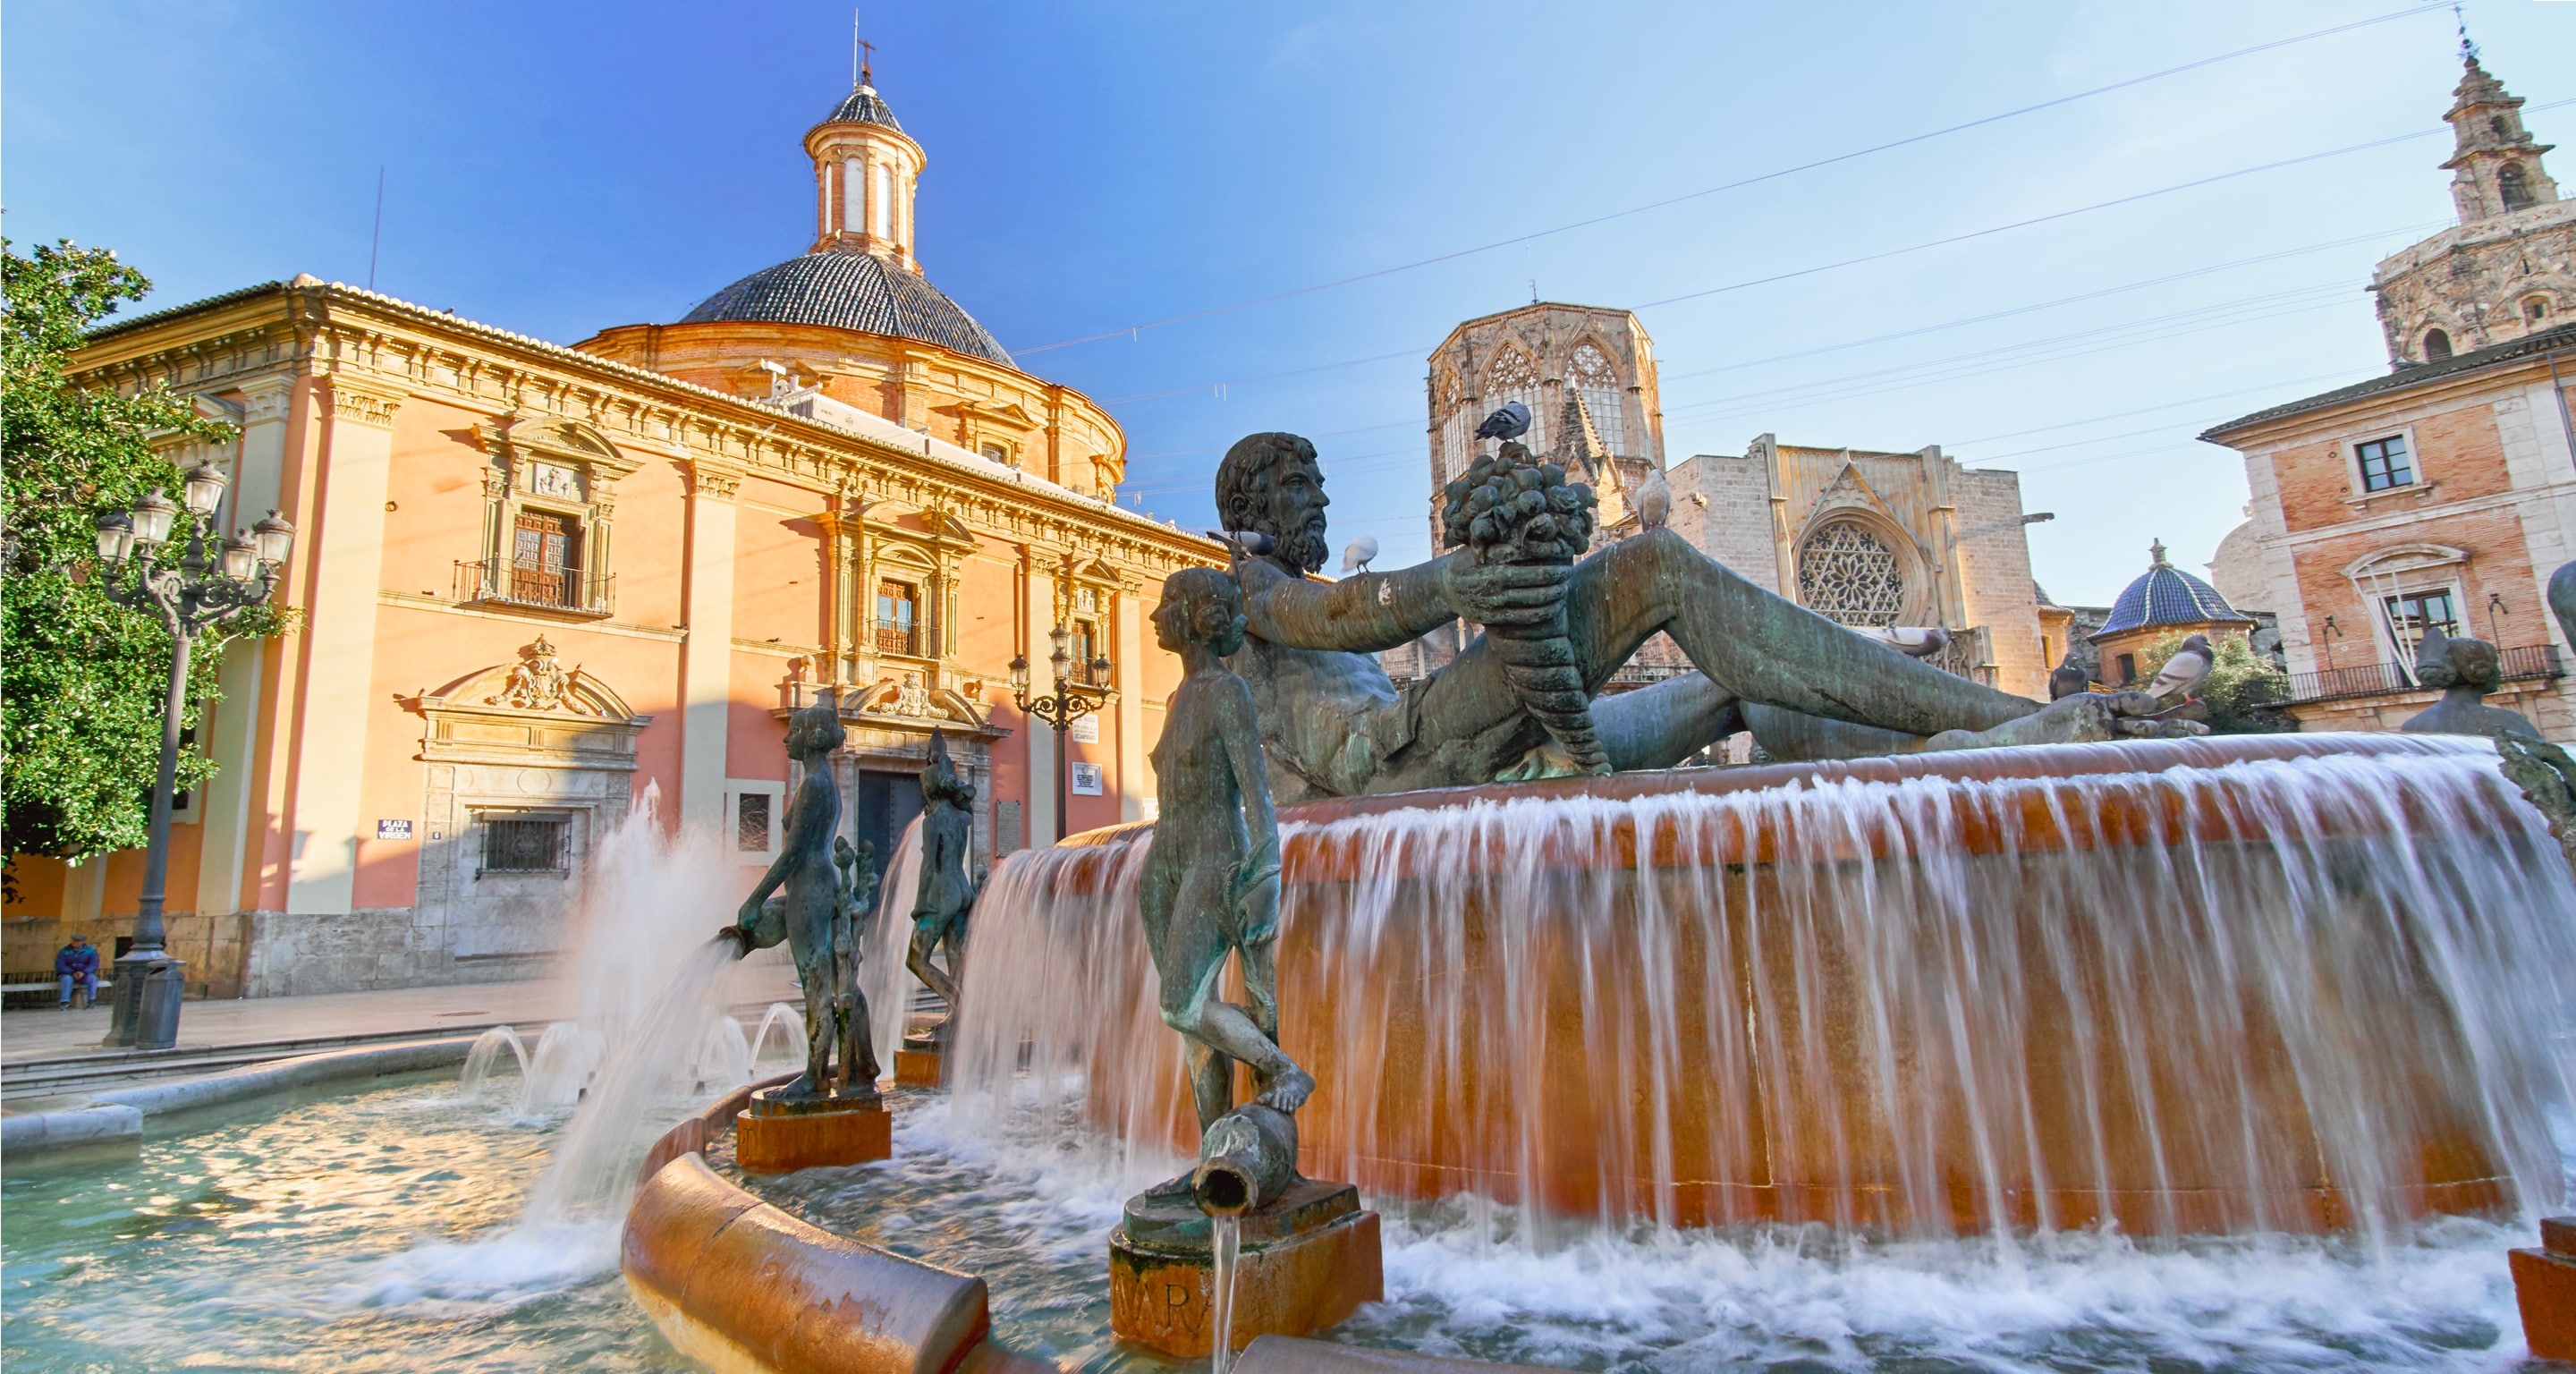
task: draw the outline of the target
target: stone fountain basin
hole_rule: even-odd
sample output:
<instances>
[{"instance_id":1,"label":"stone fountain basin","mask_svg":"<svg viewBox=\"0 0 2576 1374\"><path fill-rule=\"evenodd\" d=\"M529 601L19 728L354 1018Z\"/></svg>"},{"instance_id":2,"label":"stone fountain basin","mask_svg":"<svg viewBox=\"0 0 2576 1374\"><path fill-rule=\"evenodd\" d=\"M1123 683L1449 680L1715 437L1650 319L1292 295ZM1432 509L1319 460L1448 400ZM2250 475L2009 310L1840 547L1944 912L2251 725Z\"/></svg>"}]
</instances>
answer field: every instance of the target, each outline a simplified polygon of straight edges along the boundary
<instances>
[{"instance_id":1,"label":"stone fountain basin","mask_svg":"<svg viewBox=\"0 0 2576 1374\"><path fill-rule=\"evenodd\" d=\"M1974 751L1830 764L1664 772L1348 799L1287 808L1280 973L1284 1046L1325 1085L1304 1113L1304 1172L1416 1199L1473 1193L1560 1214L1685 1225L1805 1221L1924 1234L2104 1225L2151 1234L2378 1229L2411 1216L2509 1209L2517 1199L2491 1090L2472 1070L2456 987L2436 987L2410 916L2385 919L2381 856L2397 845L2503 844L2469 868L2522 865L2563 913L2569 882L2529 807L2493 774L2484 740L2308 734ZM1005 964L1034 964L1056 989L1091 988L1080 1027L1041 1013L984 1028L960 1058L968 1091L1036 1055L1083 1067L1095 1125L1185 1154L1194 1136L1135 924L1132 884L1150 826L1120 826L1014 859L979 913L966 1002L979 1010L1025 1002ZM2393 786L2385 805L2316 807L2313 792L2426 769L2450 770L2440 790ZM1875 819L1822 805L1845 784L1883 784ZM2288 810L2301 814L2294 854L2273 833ZM1044 909L1015 930L994 903Z\"/></svg>"}]
</instances>

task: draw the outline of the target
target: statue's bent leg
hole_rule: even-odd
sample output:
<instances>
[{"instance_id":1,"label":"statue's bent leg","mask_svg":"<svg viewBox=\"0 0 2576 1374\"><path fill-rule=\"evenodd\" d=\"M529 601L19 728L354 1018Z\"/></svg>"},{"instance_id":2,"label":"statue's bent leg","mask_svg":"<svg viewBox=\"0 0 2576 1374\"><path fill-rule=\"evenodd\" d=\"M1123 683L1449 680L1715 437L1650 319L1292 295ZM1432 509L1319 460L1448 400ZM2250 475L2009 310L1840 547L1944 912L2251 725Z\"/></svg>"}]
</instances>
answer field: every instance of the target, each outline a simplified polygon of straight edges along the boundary
<instances>
[{"instance_id":1,"label":"statue's bent leg","mask_svg":"<svg viewBox=\"0 0 2576 1374\"><path fill-rule=\"evenodd\" d=\"M1615 770L1670 768L1742 727L1742 707L1735 695L1695 670L1639 690L1596 699L1592 708L1598 735Z\"/></svg>"},{"instance_id":2,"label":"statue's bent leg","mask_svg":"<svg viewBox=\"0 0 2576 1374\"><path fill-rule=\"evenodd\" d=\"M1568 590L1569 634L1588 687L1596 689L1657 630L1667 631L1701 672L1745 701L1922 737L1954 729L1981 730L2033 713L2041 705L1962 678L1857 635L1760 587L1700 552L1667 528L1623 540L1576 565Z\"/></svg>"},{"instance_id":3,"label":"statue's bent leg","mask_svg":"<svg viewBox=\"0 0 2576 1374\"><path fill-rule=\"evenodd\" d=\"M1181 886L1165 942L1155 959L1160 980L1160 1011L1166 1023L1192 1041L1218 1052L1217 1064L1193 1074L1193 1087L1203 1126L1232 1107L1231 1062L1243 1062L1271 1086L1270 1095L1291 1088L1300 1102L1313 1083L1243 1009L1216 998L1215 987L1227 954L1236 948L1230 934L1231 910L1226 889L1232 878L1230 861L1195 864ZM1257 970L1247 965L1247 980Z\"/></svg>"},{"instance_id":4,"label":"statue's bent leg","mask_svg":"<svg viewBox=\"0 0 2576 1374\"><path fill-rule=\"evenodd\" d=\"M957 1004L957 988L947 973L939 969L930 957L939 942L942 932L940 922L916 922L907 951L907 968L935 993L952 1012Z\"/></svg>"}]
</instances>

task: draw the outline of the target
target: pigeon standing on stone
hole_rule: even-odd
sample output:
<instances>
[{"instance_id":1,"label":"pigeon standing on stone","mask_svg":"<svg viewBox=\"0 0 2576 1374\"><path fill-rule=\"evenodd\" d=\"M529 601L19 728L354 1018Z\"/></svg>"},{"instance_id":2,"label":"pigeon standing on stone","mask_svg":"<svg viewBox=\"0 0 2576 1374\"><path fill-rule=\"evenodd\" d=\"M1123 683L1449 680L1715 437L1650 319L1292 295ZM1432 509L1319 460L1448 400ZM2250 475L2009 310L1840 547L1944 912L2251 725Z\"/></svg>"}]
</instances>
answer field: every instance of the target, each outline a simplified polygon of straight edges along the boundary
<instances>
[{"instance_id":1,"label":"pigeon standing on stone","mask_svg":"<svg viewBox=\"0 0 2576 1374\"><path fill-rule=\"evenodd\" d=\"M2213 648L2205 636L2195 633L2187 638L2166 663L2146 690L2162 702L2180 701L2209 674L2214 660Z\"/></svg>"},{"instance_id":2,"label":"pigeon standing on stone","mask_svg":"<svg viewBox=\"0 0 2576 1374\"><path fill-rule=\"evenodd\" d=\"M1642 531L1664 528L1669 515L1672 502L1672 492L1662 471L1650 468L1637 493L1636 507Z\"/></svg>"},{"instance_id":3,"label":"pigeon standing on stone","mask_svg":"<svg viewBox=\"0 0 2576 1374\"><path fill-rule=\"evenodd\" d=\"M1380 552L1380 543L1374 536L1362 535L1350 541L1344 548L1341 570L1345 574L1368 571L1368 565Z\"/></svg>"},{"instance_id":4,"label":"pigeon standing on stone","mask_svg":"<svg viewBox=\"0 0 2576 1374\"><path fill-rule=\"evenodd\" d=\"M2090 685L2089 674L2070 658L2053 671L2049 680L2049 699L2055 701L2086 692Z\"/></svg>"},{"instance_id":5,"label":"pigeon standing on stone","mask_svg":"<svg viewBox=\"0 0 2576 1374\"><path fill-rule=\"evenodd\" d=\"M1517 439L1528 431L1532 422L1532 415L1528 405L1514 400L1493 411L1482 423L1474 436L1480 440L1490 438L1502 440Z\"/></svg>"}]
</instances>

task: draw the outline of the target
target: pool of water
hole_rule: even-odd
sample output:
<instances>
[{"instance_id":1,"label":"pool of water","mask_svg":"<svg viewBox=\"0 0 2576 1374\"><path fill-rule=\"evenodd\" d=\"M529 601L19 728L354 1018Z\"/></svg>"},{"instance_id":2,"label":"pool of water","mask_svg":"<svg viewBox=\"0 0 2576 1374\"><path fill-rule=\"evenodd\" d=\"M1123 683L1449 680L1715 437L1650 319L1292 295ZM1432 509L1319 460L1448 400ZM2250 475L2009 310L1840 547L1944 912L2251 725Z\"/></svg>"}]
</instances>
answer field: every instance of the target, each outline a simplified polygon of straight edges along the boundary
<instances>
[{"instance_id":1,"label":"pool of water","mask_svg":"<svg viewBox=\"0 0 2576 1374\"><path fill-rule=\"evenodd\" d=\"M384 1080L372 1090L300 1101L271 1099L148 1137L136 1158L12 1159L0 1186L0 1351L16 1371L310 1370L346 1374L401 1370L690 1370L631 1302L616 1271L614 1222L529 1233L515 1229L523 1193L541 1169L562 1116L514 1114L512 1084L463 1098L445 1076Z\"/></svg>"},{"instance_id":2,"label":"pool of water","mask_svg":"<svg viewBox=\"0 0 2576 1374\"><path fill-rule=\"evenodd\" d=\"M1807 1228L1609 1234L1581 1225L1526 1239L1513 1233L1517 1212L1463 1201L1423 1205L1374 1201L1383 1213L1387 1297L1332 1333L1333 1340L1499 1361L1609 1371L2083 1371L2484 1371L2516 1368L2524 1353L2504 1251L2532 1243L2519 1228L2453 1218L2376 1254L2349 1241L2265 1237L2146 1246L2109 1233L2063 1233L1999 1248L1988 1240L1859 1244ZM1126 1196L1182 1162L1129 1156L1062 1119L953 1117L946 1098L926 1095L899 1101L893 1161L747 1182L766 1198L818 1224L925 1261L984 1275L991 1289L996 1339L1085 1371L1188 1368L1120 1347L1108 1338L1105 1241Z\"/></svg>"},{"instance_id":3,"label":"pool of water","mask_svg":"<svg viewBox=\"0 0 2576 1374\"><path fill-rule=\"evenodd\" d=\"M2508 1370L2523 1354L2503 1250L2528 1242L2518 1228L2454 1219L2376 1255L2348 1242L2266 1238L2154 1247L2093 1233L2020 1242L1852 1243L1804 1230L1515 1236L1509 1209L1384 1204L1388 1298L1332 1334L1348 1342L1592 1370L1967 1371ZM9 1370L638 1371L690 1369L634 1307L615 1271L616 1221L525 1229L519 1209L562 1119L516 1113L509 1080L461 1096L452 1082L415 1077L340 1096L263 1102L156 1133L133 1159L12 1162L0 1190L0 1346ZM761 1194L812 1221L914 1257L983 1274L991 1286L997 1339L1073 1370L1203 1369L1123 1349L1108 1339L1104 1241L1127 1195L1180 1161L1130 1155L1056 1117L965 1118L940 1094L899 1091L893 1161L754 1182Z\"/></svg>"}]
</instances>

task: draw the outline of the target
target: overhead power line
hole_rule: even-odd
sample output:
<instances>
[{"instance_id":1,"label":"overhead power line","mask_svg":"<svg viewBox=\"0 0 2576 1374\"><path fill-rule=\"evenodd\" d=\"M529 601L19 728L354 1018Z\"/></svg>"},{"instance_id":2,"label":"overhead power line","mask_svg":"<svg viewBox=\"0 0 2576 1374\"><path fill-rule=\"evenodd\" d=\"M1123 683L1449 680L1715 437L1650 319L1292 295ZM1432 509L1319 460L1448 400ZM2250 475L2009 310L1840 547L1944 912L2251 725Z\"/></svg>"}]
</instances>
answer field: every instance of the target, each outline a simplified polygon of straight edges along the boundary
<instances>
[{"instance_id":1,"label":"overhead power line","mask_svg":"<svg viewBox=\"0 0 2576 1374\"><path fill-rule=\"evenodd\" d=\"M1586 228L2017 118L2248 56L2443 9L2449 0L2436 0L2381 15L2258 44L2002 112L1561 225L1337 279L1011 352L1017 357L1126 336L1372 280Z\"/></svg>"}]
</instances>

